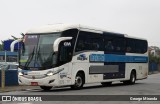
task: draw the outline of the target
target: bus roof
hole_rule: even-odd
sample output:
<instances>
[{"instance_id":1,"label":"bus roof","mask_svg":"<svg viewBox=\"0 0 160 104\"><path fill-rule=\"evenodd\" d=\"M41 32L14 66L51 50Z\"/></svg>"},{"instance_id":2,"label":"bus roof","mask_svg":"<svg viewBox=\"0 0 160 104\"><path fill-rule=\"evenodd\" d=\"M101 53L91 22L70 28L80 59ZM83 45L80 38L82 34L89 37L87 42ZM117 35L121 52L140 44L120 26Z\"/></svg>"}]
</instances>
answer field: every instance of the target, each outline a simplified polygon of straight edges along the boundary
<instances>
[{"instance_id":1,"label":"bus roof","mask_svg":"<svg viewBox=\"0 0 160 104\"><path fill-rule=\"evenodd\" d=\"M127 38L129 38L142 40L147 40L147 39L139 37L132 36L126 35L124 36Z\"/></svg>"},{"instance_id":2,"label":"bus roof","mask_svg":"<svg viewBox=\"0 0 160 104\"><path fill-rule=\"evenodd\" d=\"M70 29L75 29L75 28L80 30L92 32L100 33L102 34L103 32L114 33L112 34L116 33L114 34L119 34L121 33L110 32L112 31L107 31L102 29L96 28L91 27L82 25L80 24L64 24L61 23L57 24L50 24L34 28L33 28L28 31L27 30L27 34L33 34L46 33L59 32L64 31ZM138 39L146 40L147 39L137 37L129 36L125 34L124 35L123 33L124 37Z\"/></svg>"},{"instance_id":3,"label":"bus roof","mask_svg":"<svg viewBox=\"0 0 160 104\"><path fill-rule=\"evenodd\" d=\"M100 33L103 33L103 31L99 29L92 28L87 26L83 26L79 24L48 24L50 25L45 25L37 28L33 28L26 32L29 34L33 33L31 34L42 33L46 33L59 32L64 31L70 29L75 29L76 28L81 30L92 31Z\"/></svg>"}]
</instances>

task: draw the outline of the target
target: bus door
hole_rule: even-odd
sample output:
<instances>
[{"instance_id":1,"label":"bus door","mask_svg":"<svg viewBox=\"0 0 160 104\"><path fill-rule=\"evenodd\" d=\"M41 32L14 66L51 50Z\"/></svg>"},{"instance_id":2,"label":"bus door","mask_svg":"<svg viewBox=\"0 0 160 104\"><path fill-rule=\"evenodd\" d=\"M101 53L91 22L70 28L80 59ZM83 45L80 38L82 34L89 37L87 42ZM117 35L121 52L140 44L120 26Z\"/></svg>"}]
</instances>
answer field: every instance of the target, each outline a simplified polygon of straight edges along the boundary
<instances>
[{"instance_id":1,"label":"bus door","mask_svg":"<svg viewBox=\"0 0 160 104\"><path fill-rule=\"evenodd\" d=\"M73 53L71 41L67 40L68 41L62 41L59 46L59 50L58 61L60 67L58 68L63 68L63 72L62 70L59 74L59 84L64 85L72 84L71 83L71 73L72 63L71 65L72 53Z\"/></svg>"}]
</instances>

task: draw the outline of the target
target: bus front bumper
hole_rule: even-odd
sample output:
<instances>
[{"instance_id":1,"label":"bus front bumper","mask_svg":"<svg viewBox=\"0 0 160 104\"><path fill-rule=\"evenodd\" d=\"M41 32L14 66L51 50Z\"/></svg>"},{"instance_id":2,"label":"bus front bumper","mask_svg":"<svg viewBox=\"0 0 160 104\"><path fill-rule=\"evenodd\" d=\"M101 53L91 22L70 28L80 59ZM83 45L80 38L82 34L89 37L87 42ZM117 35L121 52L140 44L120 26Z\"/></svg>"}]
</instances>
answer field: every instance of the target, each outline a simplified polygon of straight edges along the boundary
<instances>
[{"instance_id":1,"label":"bus front bumper","mask_svg":"<svg viewBox=\"0 0 160 104\"><path fill-rule=\"evenodd\" d=\"M29 78L25 76L18 76L18 79L19 85L24 85L39 86L58 86L58 76L56 73L55 75L49 76L47 76L43 78L35 78L35 76L30 76Z\"/></svg>"}]
</instances>

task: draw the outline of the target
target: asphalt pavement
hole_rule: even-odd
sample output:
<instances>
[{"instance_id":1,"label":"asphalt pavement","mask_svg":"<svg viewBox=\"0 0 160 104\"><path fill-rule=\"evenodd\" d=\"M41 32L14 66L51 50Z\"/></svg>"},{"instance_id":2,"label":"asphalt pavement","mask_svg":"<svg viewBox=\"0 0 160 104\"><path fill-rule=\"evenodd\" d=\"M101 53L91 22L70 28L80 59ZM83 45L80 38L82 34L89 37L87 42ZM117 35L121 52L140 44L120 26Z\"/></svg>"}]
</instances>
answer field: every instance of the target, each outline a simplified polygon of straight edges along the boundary
<instances>
[{"instance_id":1,"label":"asphalt pavement","mask_svg":"<svg viewBox=\"0 0 160 104\"><path fill-rule=\"evenodd\" d=\"M28 86L19 85L15 86L5 86L2 90L2 88L1 86L0 90L1 88L0 93L6 92L17 91L24 91L28 89L40 89L40 87L38 86Z\"/></svg>"}]
</instances>

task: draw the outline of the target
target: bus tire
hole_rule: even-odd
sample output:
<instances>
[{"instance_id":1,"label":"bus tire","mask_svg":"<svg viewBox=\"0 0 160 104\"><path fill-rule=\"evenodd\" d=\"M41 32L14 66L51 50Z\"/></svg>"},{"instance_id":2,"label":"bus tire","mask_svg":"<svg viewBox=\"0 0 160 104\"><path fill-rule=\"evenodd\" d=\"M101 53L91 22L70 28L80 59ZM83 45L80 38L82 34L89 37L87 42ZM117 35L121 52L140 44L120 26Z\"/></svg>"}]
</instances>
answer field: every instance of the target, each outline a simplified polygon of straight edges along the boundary
<instances>
[{"instance_id":1,"label":"bus tire","mask_svg":"<svg viewBox=\"0 0 160 104\"><path fill-rule=\"evenodd\" d=\"M79 90L79 89L83 88L84 82L83 75L80 73L79 72L76 76L75 80L75 84L73 85L71 85L71 89Z\"/></svg>"},{"instance_id":2,"label":"bus tire","mask_svg":"<svg viewBox=\"0 0 160 104\"><path fill-rule=\"evenodd\" d=\"M53 87L51 86L40 86L40 88L46 91L48 91Z\"/></svg>"},{"instance_id":3,"label":"bus tire","mask_svg":"<svg viewBox=\"0 0 160 104\"><path fill-rule=\"evenodd\" d=\"M104 86L109 86L113 83L111 82L101 82L102 86L106 87Z\"/></svg>"},{"instance_id":4,"label":"bus tire","mask_svg":"<svg viewBox=\"0 0 160 104\"><path fill-rule=\"evenodd\" d=\"M129 85L135 84L136 78L136 72L134 71L132 71L130 75L130 80L126 81L123 81L124 84L131 84Z\"/></svg>"},{"instance_id":5,"label":"bus tire","mask_svg":"<svg viewBox=\"0 0 160 104\"><path fill-rule=\"evenodd\" d=\"M131 84L135 84L136 78L136 72L134 71L132 71L130 77L129 83Z\"/></svg>"}]
</instances>

